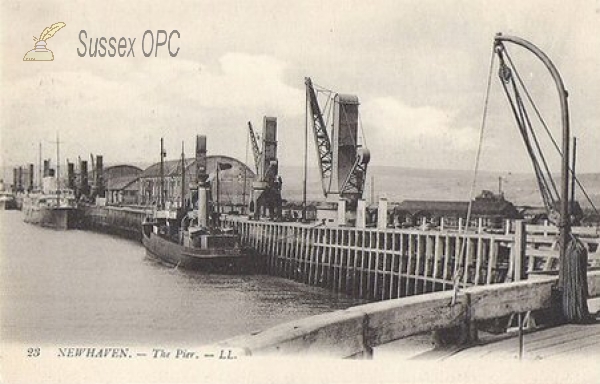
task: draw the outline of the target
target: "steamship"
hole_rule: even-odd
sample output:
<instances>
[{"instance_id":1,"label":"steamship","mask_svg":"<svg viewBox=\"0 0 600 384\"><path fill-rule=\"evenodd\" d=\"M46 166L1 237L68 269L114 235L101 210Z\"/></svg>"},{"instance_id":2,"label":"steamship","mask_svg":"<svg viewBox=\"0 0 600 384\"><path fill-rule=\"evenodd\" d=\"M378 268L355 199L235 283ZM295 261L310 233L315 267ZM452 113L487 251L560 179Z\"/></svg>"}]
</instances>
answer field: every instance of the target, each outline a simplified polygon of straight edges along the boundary
<instances>
[{"instance_id":1,"label":"steamship","mask_svg":"<svg viewBox=\"0 0 600 384\"><path fill-rule=\"evenodd\" d=\"M196 151L197 179L195 185L197 189L197 200L192 209L186 208L184 204L172 209L165 208L164 195L160 198L159 208L145 218L142 224L142 241L148 256L167 264L182 268L219 273L238 273L247 272L252 268L248 250L241 245L241 240L238 234L231 228L222 227L218 216L218 212L214 211L210 196L210 183L209 176L206 172L206 136L197 136ZM185 196L185 165L185 158L182 153L182 192L181 196ZM161 155L161 170L162 168L163 155ZM161 189L161 195L165 192Z\"/></svg>"},{"instance_id":2,"label":"steamship","mask_svg":"<svg viewBox=\"0 0 600 384\"><path fill-rule=\"evenodd\" d=\"M17 209L17 206L15 196L9 191L5 190L5 186L3 180L0 180L0 211L5 210L10 210Z\"/></svg>"},{"instance_id":3,"label":"steamship","mask_svg":"<svg viewBox=\"0 0 600 384\"><path fill-rule=\"evenodd\" d=\"M76 228L77 219L77 208L76 199L73 190L65 188L62 189L58 187L58 179L52 174L43 178L41 190L34 190L24 196L22 210L24 214L24 222L63 230Z\"/></svg>"},{"instance_id":4,"label":"steamship","mask_svg":"<svg viewBox=\"0 0 600 384\"><path fill-rule=\"evenodd\" d=\"M0 190L0 211L5 210L13 210L17 209L17 205L16 200L14 196L11 192L8 191Z\"/></svg>"}]
</instances>

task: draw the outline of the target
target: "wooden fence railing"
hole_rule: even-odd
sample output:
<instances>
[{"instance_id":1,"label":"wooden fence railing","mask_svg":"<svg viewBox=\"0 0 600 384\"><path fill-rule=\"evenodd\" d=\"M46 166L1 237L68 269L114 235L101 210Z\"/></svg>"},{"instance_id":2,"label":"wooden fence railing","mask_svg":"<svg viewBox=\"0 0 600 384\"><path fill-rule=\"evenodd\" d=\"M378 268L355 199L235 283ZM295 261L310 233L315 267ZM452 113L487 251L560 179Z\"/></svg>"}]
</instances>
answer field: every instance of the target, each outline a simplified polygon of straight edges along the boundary
<instances>
[{"instance_id":1,"label":"wooden fence railing","mask_svg":"<svg viewBox=\"0 0 600 384\"><path fill-rule=\"evenodd\" d=\"M266 257L266 266L269 273L289 278L312 285L327 287L359 297L369 299L382 300L450 289L456 285L463 286L492 284L506 281L508 276L512 276L515 269L515 260L523 260L525 235L523 230L516 235L507 235L425 231L412 229L362 229L343 227L312 226L295 223L278 223L228 218L227 223L232 226L241 234L242 242Z\"/></svg>"},{"instance_id":2,"label":"wooden fence railing","mask_svg":"<svg viewBox=\"0 0 600 384\"><path fill-rule=\"evenodd\" d=\"M557 235L550 227L537 227L525 226L523 222L513 223L513 233L499 234L480 232L461 233L453 231L389 228L382 229L372 228L333 227L282 222L253 221L229 215L224 221L239 232L244 243L266 257L266 272L312 285L326 287L358 297L373 300L382 300L447 290L457 285L462 287L493 284L512 281L518 273L521 280L530 272L556 270L558 266L558 251L555 244ZM599 260L597 246L600 239L588 236L584 230L580 235L590 250L590 265L595 266Z\"/></svg>"}]
</instances>

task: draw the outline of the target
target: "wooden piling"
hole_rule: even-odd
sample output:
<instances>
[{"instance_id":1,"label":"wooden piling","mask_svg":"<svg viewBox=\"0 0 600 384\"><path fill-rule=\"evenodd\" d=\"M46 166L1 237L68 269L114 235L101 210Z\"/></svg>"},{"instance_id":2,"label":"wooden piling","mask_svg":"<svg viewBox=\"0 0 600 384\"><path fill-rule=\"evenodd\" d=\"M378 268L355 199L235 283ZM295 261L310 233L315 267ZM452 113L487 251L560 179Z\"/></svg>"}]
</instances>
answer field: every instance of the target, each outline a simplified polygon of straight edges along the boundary
<instances>
[{"instance_id":1,"label":"wooden piling","mask_svg":"<svg viewBox=\"0 0 600 384\"><path fill-rule=\"evenodd\" d=\"M267 273L285 277L311 285L320 286L370 300L383 300L451 289L456 282L452 279L461 271L459 283L464 286L500 283L499 272L503 271L498 255L501 243L511 245L510 268L510 280L524 277L526 259L530 270L535 263L532 255L527 259L525 225L521 222L514 223L515 235L488 234L483 231L464 233L445 231L387 228L383 229L311 226L295 223L257 222L231 219L231 225L239 232L244 245L250 246L265 256ZM114 213L111 220L119 217Z\"/></svg>"}]
</instances>

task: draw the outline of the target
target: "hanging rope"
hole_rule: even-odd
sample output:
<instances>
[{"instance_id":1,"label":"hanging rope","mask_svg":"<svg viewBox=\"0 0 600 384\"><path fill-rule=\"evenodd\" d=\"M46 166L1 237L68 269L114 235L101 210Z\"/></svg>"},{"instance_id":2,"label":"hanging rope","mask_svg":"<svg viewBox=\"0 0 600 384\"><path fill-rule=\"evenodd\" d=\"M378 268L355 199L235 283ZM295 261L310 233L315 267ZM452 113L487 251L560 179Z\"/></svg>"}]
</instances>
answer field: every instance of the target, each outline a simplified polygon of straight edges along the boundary
<instances>
[{"instance_id":1,"label":"hanging rope","mask_svg":"<svg viewBox=\"0 0 600 384\"><path fill-rule=\"evenodd\" d=\"M508 51L504 49L504 53L511 67L515 69L515 75L536 115L558 154L562 157L562 152L558 144L550 131L546 122L532 98L519 73L516 68ZM569 170L575 182L594 211L596 215L600 215L600 213L586 190L576 175L573 169L569 166Z\"/></svg>"},{"instance_id":2,"label":"hanging rope","mask_svg":"<svg viewBox=\"0 0 600 384\"><path fill-rule=\"evenodd\" d=\"M517 85L513 80L512 82L513 86L519 105L522 110L524 114L526 125L528 129L531 136L534 140L535 147L544 167L545 171L548 176L548 180L551 182L552 188L549 192L554 192L556 197L552 199L554 203L558 200L559 193L553 178L551 177L551 173L548 166L540 145L536 135L533 129L533 126L530 119L520 94L518 90ZM509 62L516 77L520 78L519 72L514 64L510 60ZM525 85L521 81L521 86L526 93L529 94ZM552 141L554 142L554 139L548 130L546 130ZM534 109L537 110L537 108L534 104L533 100L529 99L530 103L534 105ZM548 186L546 179L544 179L547 188ZM512 76L511 79L514 79Z\"/></svg>"},{"instance_id":3,"label":"hanging rope","mask_svg":"<svg viewBox=\"0 0 600 384\"><path fill-rule=\"evenodd\" d=\"M563 314L568 322L583 323L594 321L593 317L590 315L587 304L588 293L587 274L587 259L588 253L584 244L571 233L571 237L567 249L567 258L576 262L572 263L565 263L565 272L560 276L564 279L558 284L563 287L564 294L562 298Z\"/></svg>"},{"instance_id":4,"label":"hanging rope","mask_svg":"<svg viewBox=\"0 0 600 384\"><path fill-rule=\"evenodd\" d=\"M462 229L463 234L466 234L468 229L471 217L474 192L477 180L481 155L483 145L483 141L487 117L489 103L489 99L492 83L491 81L495 57L493 48L492 49L485 96L484 103L482 121L481 121L477 151L475 161L474 172L469 194L469 200L465 225ZM464 266L464 262L467 240L468 242L466 235L462 242L459 257L459 267L454 278L460 281L467 270L469 266Z\"/></svg>"},{"instance_id":5,"label":"hanging rope","mask_svg":"<svg viewBox=\"0 0 600 384\"><path fill-rule=\"evenodd\" d=\"M497 51L500 61L500 67L499 76L509 103L533 166L541 196L549 215L553 212L557 202L559 194L533 128L522 98L521 99L520 92L514 79L513 72L518 74L516 67L509 68L504 60L505 47L501 45ZM508 87L509 83L512 87L513 97ZM540 165L540 159L544 169Z\"/></svg>"}]
</instances>

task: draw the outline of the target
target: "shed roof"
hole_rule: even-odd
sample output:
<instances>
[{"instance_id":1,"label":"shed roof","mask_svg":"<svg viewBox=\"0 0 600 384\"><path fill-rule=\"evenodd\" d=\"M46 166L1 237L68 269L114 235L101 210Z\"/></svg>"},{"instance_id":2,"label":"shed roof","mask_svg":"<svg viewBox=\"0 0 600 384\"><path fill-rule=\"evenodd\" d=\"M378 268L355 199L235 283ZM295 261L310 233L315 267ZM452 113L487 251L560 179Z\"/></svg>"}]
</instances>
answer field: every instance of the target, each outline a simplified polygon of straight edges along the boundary
<instances>
[{"instance_id":1,"label":"shed roof","mask_svg":"<svg viewBox=\"0 0 600 384\"><path fill-rule=\"evenodd\" d=\"M237 168L246 168L247 177L252 179L255 175L253 171L244 163L232 157L220 155L214 155L212 156L207 156L207 172L210 173L215 171L217 162L224 163L230 163ZM163 161L164 171L164 176L167 177L181 176L181 159ZM141 175L141 178L151 178L160 176L160 162L157 162L144 170ZM195 158L186 158L185 163L186 175L191 176L196 174L196 163Z\"/></svg>"},{"instance_id":2,"label":"shed roof","mask_svg":"<svg viewBox=\"0 0 600 384\"><path fill-rule=\"evenodd\" d=\"M407 211L413 214L421 212L427 212L433 215L447 216L454 215L466 215L470 203L466 201L446 201L406 200L395 207L395 211ZM477 199L472 202L472 215L484 215L491 216L496 215L513 216L517 216L518 212L514 205L508 201L501 199Z\"/></svg>"},{"instance_id":3,"label":"shed roof","mask_svg":"<svg viewBox=\"0 0 600 384\"><path fill-rule=\"evenodd\" d=\"M138 180L139 176L134 175L130 176L115 177L107 180L107 190L124 190L129 188L127 188L134 184L134 182Z\"/></svg>"}]
</instances>

